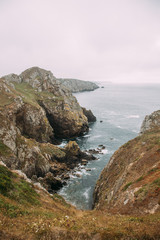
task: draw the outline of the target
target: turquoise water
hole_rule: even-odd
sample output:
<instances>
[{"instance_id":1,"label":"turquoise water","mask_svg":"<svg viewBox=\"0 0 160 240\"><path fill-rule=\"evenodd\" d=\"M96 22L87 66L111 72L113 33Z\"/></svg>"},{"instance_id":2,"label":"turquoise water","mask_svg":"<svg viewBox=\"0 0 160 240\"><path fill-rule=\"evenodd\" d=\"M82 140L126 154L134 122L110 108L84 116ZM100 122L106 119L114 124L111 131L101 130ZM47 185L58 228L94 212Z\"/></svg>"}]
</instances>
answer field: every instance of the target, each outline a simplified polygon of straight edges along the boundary
<instances>
[{"instance_id":1,"label":"turquoise water","mask_svg":"<svg viewBox=\"0 0 160 240\"><path fill-rule=\"evenodd\" d=\"M97 122L90 125L90 131L85 136L77 138L76 140L82 150L97 148L101 143L106 147L103 154L96 155L98 160L89 162L83 169L77 169L77 173L81 176L77 177L71 174L71 179L69 180L67 185L60 190L60 194L68 201L80 209L91 209L92 205L92 197L94 188L97 180L101 172L114 152L123 144L129 140L137 136L139 132L141 124L145 116L160 108L160 85L125 85L107 84L103 84L104 88L100 88L92 92L86 92L74 94L81 106L91 109L94 114L97 118ZM85 171L88 167L91 171Z\"/></svg>"}]
</instances>

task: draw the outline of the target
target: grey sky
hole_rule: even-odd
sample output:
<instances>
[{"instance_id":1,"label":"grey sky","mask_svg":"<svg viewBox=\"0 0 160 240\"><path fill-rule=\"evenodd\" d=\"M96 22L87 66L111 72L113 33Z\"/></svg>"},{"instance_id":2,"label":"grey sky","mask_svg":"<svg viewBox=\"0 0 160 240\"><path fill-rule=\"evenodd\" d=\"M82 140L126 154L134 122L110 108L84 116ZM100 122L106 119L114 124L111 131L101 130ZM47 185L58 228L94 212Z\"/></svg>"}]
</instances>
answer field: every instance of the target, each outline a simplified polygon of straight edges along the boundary
<instances>
[{"instance_id":1,"label":"grey sky","mask_svg":"<svg viewBox=\"0 0 160 240\"><path fill-rule=\"evenodd\" d=\"M102 80L120 82L160 82L160 0L26 0L0 0L0 76L14 72L18 74L27 68L34 66L38 66L52 71L56 77L68 77L97 81Z\"/></svg>"}]
</instances>

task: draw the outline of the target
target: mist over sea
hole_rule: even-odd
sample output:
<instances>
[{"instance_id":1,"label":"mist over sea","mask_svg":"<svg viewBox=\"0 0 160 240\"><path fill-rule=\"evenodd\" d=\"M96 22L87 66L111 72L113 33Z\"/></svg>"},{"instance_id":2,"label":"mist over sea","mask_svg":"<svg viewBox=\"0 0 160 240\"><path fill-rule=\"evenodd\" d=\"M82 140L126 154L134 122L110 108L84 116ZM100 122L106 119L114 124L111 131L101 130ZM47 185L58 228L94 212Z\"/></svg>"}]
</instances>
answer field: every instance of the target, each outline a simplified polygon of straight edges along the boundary
<instances>
[{"instance_id":1,"label":"mist over sea","mask_svg":"<svg viewBox=\"0 0 160 240\"><path fill-rule=\"evenodd\" d=\"M69 202L81 209L90 209L92 206L92 197L94 188L97 180L100 174L112 155L118 148L129 140L137 136L145 116L155 111L160 109L160 84L135 85L100 83L100 85L105 87L91 92L83 92L74 94L81 106L91 110L97 118L97 122L90 124L90 131L85 136L77 138L76 140L82 150L95 149L102 143L105 147L102 154L97 154L98 160L89 162L87 166L77 169L76 173L80 175L79 177L72 175L67 185L62 188L59 193ZM87 171L88 168L91 171Z\"/></svg>"}]
</instances>

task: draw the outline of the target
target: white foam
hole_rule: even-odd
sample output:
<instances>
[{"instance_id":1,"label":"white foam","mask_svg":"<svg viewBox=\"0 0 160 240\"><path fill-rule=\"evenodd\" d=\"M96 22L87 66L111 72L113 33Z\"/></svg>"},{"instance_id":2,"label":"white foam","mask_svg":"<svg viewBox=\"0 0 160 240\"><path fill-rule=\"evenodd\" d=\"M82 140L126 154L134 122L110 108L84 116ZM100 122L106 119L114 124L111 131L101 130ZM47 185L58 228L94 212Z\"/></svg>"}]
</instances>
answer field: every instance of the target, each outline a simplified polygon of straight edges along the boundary
<instances>
[{"instance_id":1,"label":"white foam","mask_svg":"<svg viewBox=\"0 0 160 240\"><path fill-rule=\"evenodd\" d=\"M101 138L103 136L99 135L94 135L96 136L92 136L91 140L92 138L92 140L96 138Z\"/></svg>"},{"instance_id":2,"label":"white foam","mask_svg":"<svg viewBox=\"0 0 160 240\"><path fill-rule=\"evenodd\" d=\"M89 192L91 189L91 187L87 188L85 192L84 191L83 196L87 199L89 199Z\"/></svg>"},{"instance_id":3,"label":"white foam","mask_svg":"<svg viewBox=\"0 0 160 240\"><path fill-rule=\"evenodd\" d=\"M140 132L136 130L132 130L132 132L137 133L138 133Z\"/></svg>"},{"instance_id":4,"label":"white foam","mask_svg":"<svg viewBox=\"0 0 160 240\"><path fill-rule=\"evenodd\" d=\"M104 154L107 154L108 152L108 150L106 149L104 149L100 151Z\"/></svg>"},{"instance_id":5,"label":"white foam","mask_svg":"<svg viewBox=\"0 0 160 240\"><path fill-rule=\"evenodd\" d=\"M84 138L89 137L90 137L90 134L85 135L82 137L86 137Z\"/></svg>"},{"instance_id":6,"label":"white foam","mask_svg":"<svg viewBox=\"0 0 160 240\"><path fill-rule=\"evenodd\" d=\"M65 145L67 144L67 142L63 142L59 145L57 146L62 148L66 146Z\"/></svg>"},{"instance_id":7,"label":"white foam","mask_svg":"<svg viewBox=\"0 0 160 240\"><path fill-rule=\"evenodd\" d=\"M125 118L140 118L140 116L138 115L130 115Z\"/></svg>"},{"instance_id":8,"label":"white foam","mask_svg":"<svg viewBox=\"0 0 160 240\"><path fill-rule=\"evenodd\" d=\"M122 129L122 127L118 125L117 127L121 129Z\"/></svg>"}]
</instances>

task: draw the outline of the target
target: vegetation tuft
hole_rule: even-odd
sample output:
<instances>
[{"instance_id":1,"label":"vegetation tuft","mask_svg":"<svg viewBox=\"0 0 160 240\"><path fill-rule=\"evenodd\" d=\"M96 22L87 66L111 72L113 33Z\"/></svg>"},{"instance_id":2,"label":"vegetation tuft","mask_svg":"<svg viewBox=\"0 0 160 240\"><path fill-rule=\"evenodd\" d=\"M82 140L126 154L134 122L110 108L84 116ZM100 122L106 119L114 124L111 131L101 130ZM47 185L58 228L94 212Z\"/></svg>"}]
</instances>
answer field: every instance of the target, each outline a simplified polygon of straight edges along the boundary
<instances>
[{"instance_id":1,"label":"vegetation tuft","mask_svg":"<svg viewBox=\"0 0 160 240\"><path fill-rule=\"evenodd\" d=\"M0 194L1 194L8 197L9 198L19 202L19 203L28 204L38 205L39 203L38 196L39 196L32 187L30 183L27 182L22 179L18 180L16 174L14 174L5 167L0 165Z\"/></svg>"}]
</instances>

